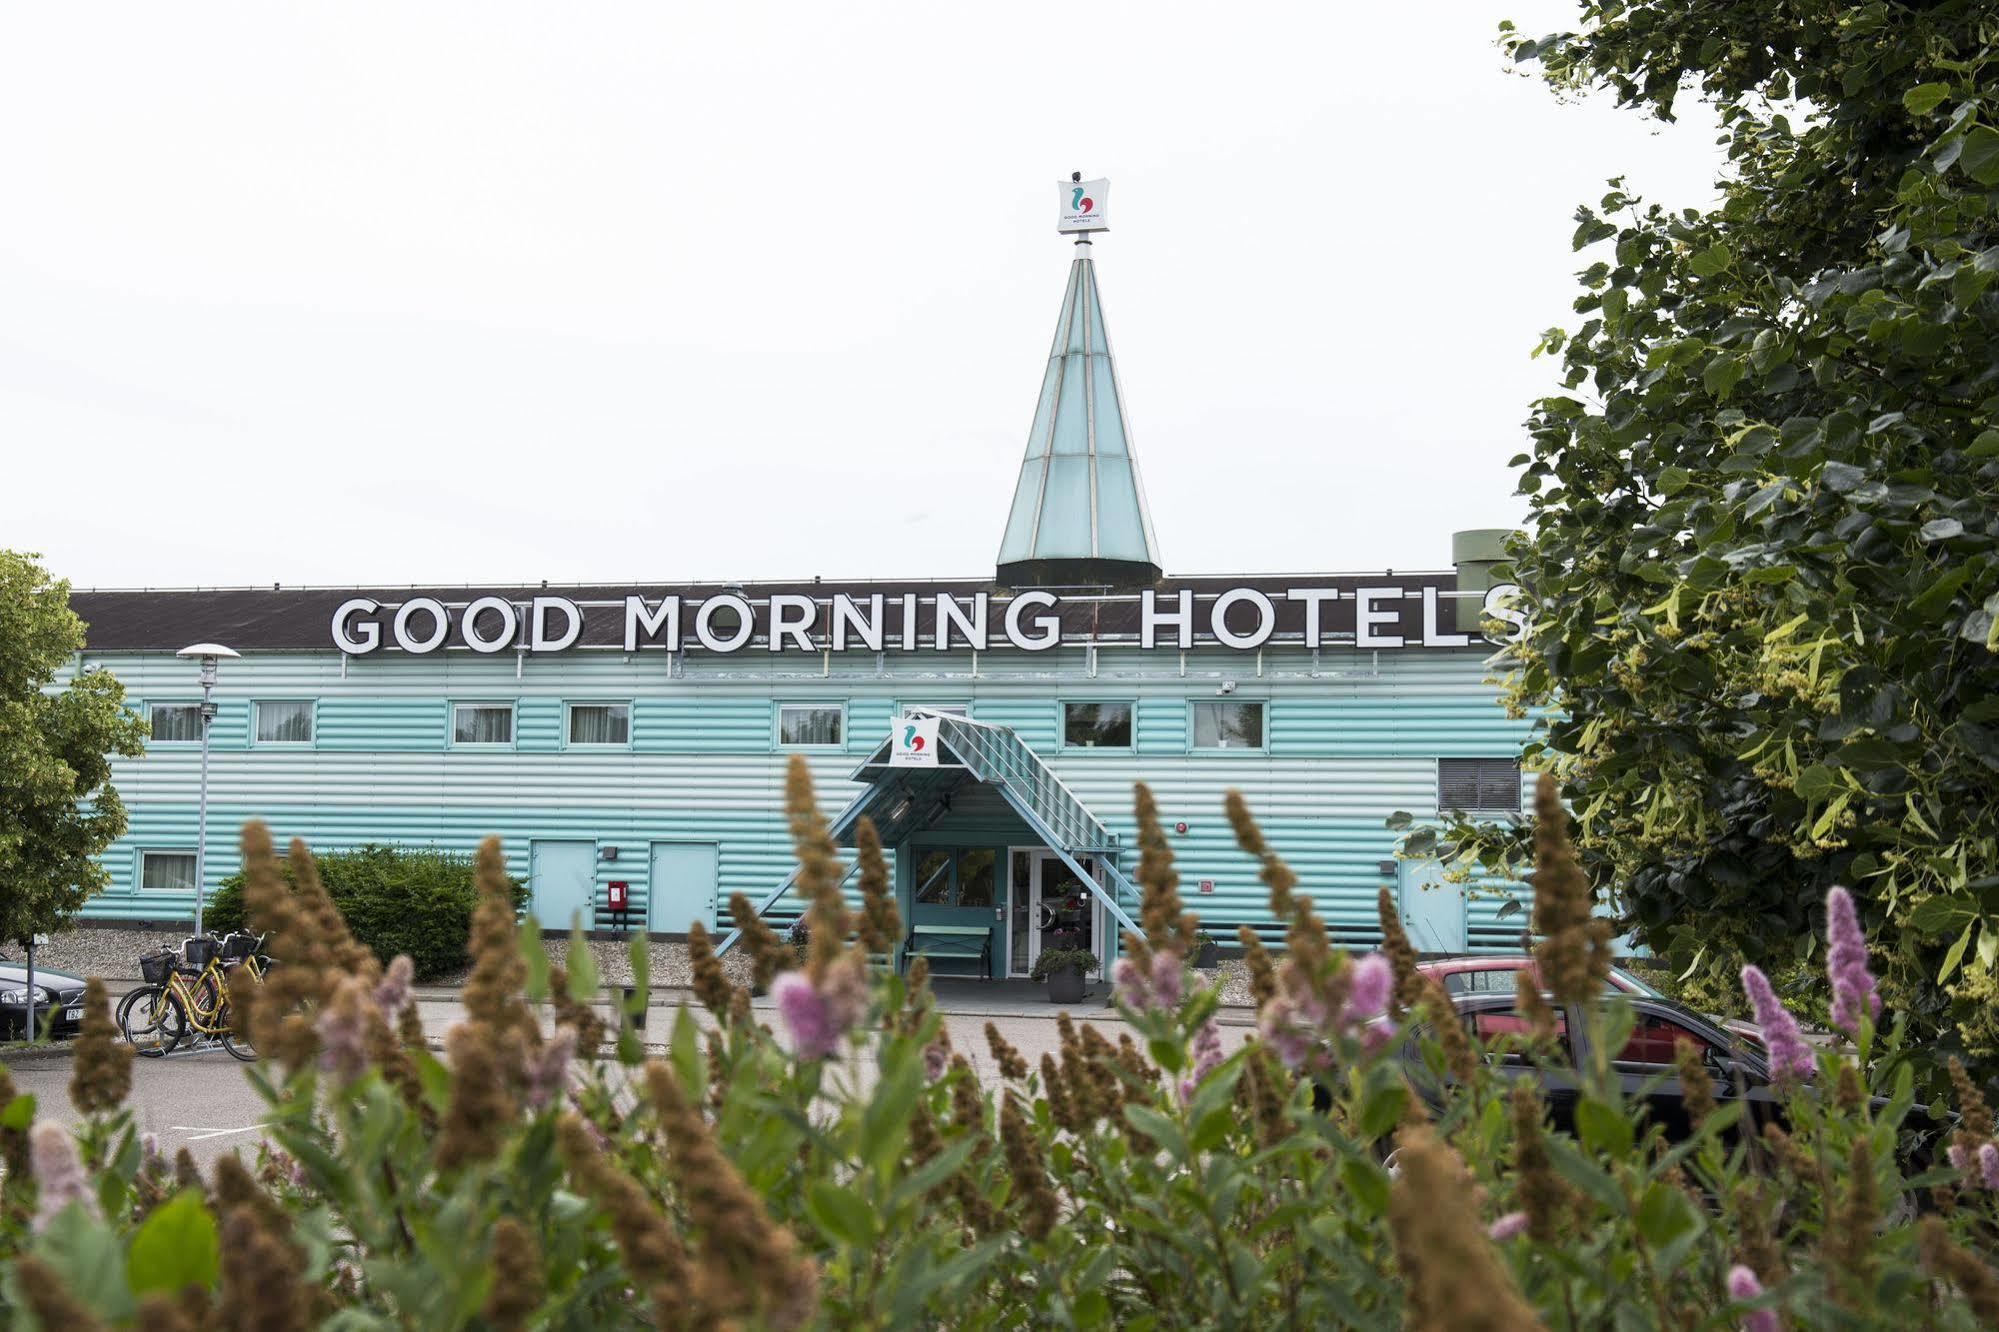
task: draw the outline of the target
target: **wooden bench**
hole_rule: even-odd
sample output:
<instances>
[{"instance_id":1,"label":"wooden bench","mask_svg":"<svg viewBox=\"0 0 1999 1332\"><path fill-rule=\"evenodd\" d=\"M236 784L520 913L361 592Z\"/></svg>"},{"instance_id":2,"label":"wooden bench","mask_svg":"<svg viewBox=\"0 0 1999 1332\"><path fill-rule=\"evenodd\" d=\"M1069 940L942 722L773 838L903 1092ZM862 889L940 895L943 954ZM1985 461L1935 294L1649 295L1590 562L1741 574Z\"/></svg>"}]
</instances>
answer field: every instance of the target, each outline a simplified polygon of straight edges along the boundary
<instances>
[{"instance_id":1,"label":"wooden bench","mask_svg":"<svg viewBox=\"0 0 1999 1332\"><path fill-rule=\"evenodd\" d=\"M917 924L911 927L902 949L905 969L909 959L919 955L929 958L933 971L940 962L976 966L976 972L967 969L962 974L988 980L991 976L992 929L987 926L964 926Z\"/></svg>"}]
</instances>

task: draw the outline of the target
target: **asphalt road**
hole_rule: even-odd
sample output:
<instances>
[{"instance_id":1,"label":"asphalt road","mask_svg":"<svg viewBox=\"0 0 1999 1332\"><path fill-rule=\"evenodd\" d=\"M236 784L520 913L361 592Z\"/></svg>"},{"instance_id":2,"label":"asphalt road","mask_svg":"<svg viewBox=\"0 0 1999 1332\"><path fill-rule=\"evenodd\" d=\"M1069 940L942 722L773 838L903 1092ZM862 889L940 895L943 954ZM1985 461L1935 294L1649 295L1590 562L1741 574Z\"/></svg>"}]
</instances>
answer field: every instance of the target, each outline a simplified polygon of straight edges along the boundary
<instances>
[{"instance_id":1,"label":"asphalt road","mask_svg":"<svg viewBox=\"0 0 1999 1332\"><path fill-rule=\"evenodd\" d=\"M133 1090L129 1100L141 1131L156 1133L161 1151L170 1158L184 1145L204 1168L224 1151L241 1151L249 1158L260 1135L264 1102L244 1075L246 1066L219 1049L134 1060ZM985 1022L992 1021L1033 1067L1038 1065L1041 1054L1058 1050L1059 1036L1052 1005L1045 1014L947 1014L945 1022L953 1043L988 1085L999 1080L984 1037ZM38 1113L73 1122L77 1117L67 1095L72 1066L68 1058L38 1056L13 1062L9 1070L19 1090L36 1094ZM463 1014L455 1001L424 998L418 1007L427 1031L435 1038ZM674 1007L661 1005L649 1010L649 1038L664 1041L673 1019ZM1074 1016L1099 1026L1114 1042L1123 1024L1114 1014L1094 1009ZM1223 1025L1224 1046L1232 1051L1247 1034L1245 1025ZM775 1015L760 1011L759 1018L776 1026Z\"/></svg>"}]
</instances>

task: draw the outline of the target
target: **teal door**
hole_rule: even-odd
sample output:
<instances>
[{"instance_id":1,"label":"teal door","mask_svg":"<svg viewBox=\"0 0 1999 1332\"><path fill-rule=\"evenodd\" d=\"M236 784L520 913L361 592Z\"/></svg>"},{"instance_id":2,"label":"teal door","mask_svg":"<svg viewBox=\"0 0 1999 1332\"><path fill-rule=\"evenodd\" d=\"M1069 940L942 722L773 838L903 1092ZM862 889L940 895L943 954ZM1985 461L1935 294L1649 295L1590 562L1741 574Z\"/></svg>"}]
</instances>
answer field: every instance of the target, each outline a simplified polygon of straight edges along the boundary
<instances>
[{"instance_id":1,"label":"teal door","mask_svg":"<svg viewBox=\"0 0 1999 1332\"><path fill-rule=\"evenodd\" d=\"M1433 859L1404 859L1397 863L1399 910L1408 935L1418 952L1461 953L1468 948L1468 929L1466 899L1463 887L1445 879L1441 863Z\"/></svg>"},{"instance_id":2,"label":"teal door","mask_svg":"<svg viewBox=\"0 0 1999 1332\"><path fill-rule=\"evenodd\" d=\"M654 842L652 846L647 905L647 931L683 934L696 919L711 930L716 924L715 908L719 875L719 846L713 843Z\"/></svg>"},{"instance_id":3,"label":"teal door","mask_svg":"<svg viewBox=\"0 0 1999 1332\"><path fill-rule=\"evenodd\" d=\"M912 905L908 921L915 926L947 926L959 930L984 929L987 939L966 933L931 957L933 972L940 976L999 975L1004 964L1003 938L999 934L1004 915L1002 879L1006 854L994 848L913 847L898 851L898 860L910 863ZM984 972L977 967L982 953L988 957Z\"/></svg>"},{"instance_id":4,"label":"teal door","mask_svg":"<svg viewBox=\"0 0 1999 1332\"><path fill-rule=\"evenodd\" d=\"M530 882L531 909L543 929L567 931L578 916L584 929L594 928L596 845L589 841L536 841L531 842Z\"/></svg>"}]
</instances>

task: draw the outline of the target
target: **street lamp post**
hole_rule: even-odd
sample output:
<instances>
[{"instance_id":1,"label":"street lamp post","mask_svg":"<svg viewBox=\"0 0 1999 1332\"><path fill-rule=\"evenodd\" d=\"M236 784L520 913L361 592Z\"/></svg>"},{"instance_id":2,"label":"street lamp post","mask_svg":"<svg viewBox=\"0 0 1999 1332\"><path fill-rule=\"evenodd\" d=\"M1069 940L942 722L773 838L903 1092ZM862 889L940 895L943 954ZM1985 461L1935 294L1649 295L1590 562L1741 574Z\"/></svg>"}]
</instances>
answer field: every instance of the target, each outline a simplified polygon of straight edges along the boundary
<instances>
[{"instance_id":1,"label":"street lamp post","mask_svg":"<svg viewBox=\"0 0 1999 1332\"><path fill-rule=\"evenodd\" d=\"M237 652L215 643L200 643L181 649L176 655L181 658L199 658L202 699L200 707L201 747L196 858L196 897L193 932L197 938L202 935L205 898L205 863L208 775L211 725L217 711L212 692L217 679L219 660L224 657L234 658L240 656Z\"/></svg>"}]
</instances>

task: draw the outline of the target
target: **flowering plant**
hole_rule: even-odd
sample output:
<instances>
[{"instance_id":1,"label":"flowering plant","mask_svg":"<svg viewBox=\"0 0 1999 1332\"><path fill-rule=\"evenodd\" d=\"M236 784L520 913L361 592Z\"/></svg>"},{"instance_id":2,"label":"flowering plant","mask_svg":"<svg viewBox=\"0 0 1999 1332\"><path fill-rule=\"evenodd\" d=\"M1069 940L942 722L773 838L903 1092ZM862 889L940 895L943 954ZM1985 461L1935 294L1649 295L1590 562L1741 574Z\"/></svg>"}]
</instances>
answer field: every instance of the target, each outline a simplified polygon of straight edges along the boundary
<instances>
[{"instance_id":1,"label":"flowering plant","mask_svg":"<svg viewBox=\"0 0 1999 1332\"><path fill-rule=\"evenodd\" d=\"M1910 1161L1911 1063L1897 1014L1879 1027L1862 999L1850 1043L1811 1049L1812 1073L1778 1084L1777 1115L1752 1130L1748 1100L1688 1060L1677 1071L1691 1123L1676 1141L1647 1112L1650 1090L1599 1058L1563 1068L1555 1042L1529 1038L1499 1065L1413 966L1413 951L1384 900L1378 953L1345 954L1238 799L1229 814L1289 933L1281 956L1243 938L1258 1025L1231 1024L1186 961L1193 938L1149 793L1139 788L1141 927L1121 941L1113 1022L1055 1021L1052 1048L1032 1062L992 1024L962 1050L932 1003L920 958L905 978L867 960L899 930L881 847L860 832L861 912L840 894L841 869L801 767L788 790L810 931L804 960L741 903L738 918L775 1006L755 1009L700 930L690 932L697 995L649 1058L623 1001L609 1002L582 947L551 967L537 928L517 929L496 843L483 847L466 1018L434 1050L414 1013L407 965L379 966L349 935L294 844L299 892L283 892L267 835L245 830L246 896L285 965L232 997L263 1060L249 1075L266 1102L266 1148L252 1164L226 1154L211 1173L160 1156L123 1106L131 1072L95 985L70 1093L80 1119L73 1133L0 1078L0 1317L23 1328L498 1329L901 1327L1410 1327L1799 1326L1969 1328L1999 1322L1999 1142L1981 1091L1957 1070L1956 1119L1944 1161ZM1602 997L1597 940L1555 809L1547 809L1536 892L1552 1001L1591 1026L1590 1050L1616 1049L1631 1023L1625 1000ZM1522 1072L1541 1065L1575 1089L1574 1135L1554 1132ZM647 948L633 940L636 989L646 990Z\"/></svg>"}]
</instances>

